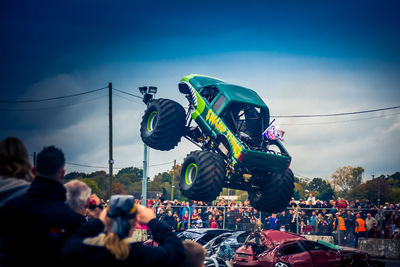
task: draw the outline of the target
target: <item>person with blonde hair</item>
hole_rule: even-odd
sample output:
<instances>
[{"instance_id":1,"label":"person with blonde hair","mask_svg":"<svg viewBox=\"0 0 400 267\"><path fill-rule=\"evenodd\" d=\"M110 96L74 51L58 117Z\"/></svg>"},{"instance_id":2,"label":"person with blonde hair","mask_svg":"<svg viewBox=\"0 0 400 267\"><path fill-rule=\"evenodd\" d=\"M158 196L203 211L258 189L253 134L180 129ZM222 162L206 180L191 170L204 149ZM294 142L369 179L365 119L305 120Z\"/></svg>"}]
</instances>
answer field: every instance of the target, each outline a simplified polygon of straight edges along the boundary
<instances>
[{"instance_id":1,"label":"person with blonde hair","mask_svg":"<svg viewBox=\"0 0 400 267\"><path fill-rule=\"evenodd\" d=\"M20 139L13 137L8 137L0 142L0 208L9 200L25 193L29 187L34 176L32 171L33 167L30 162L28 156L28 152L24 144Z\"/></svg>"},{"instance_id":2,"label":"person with blonde hair","mask_svg":"<svg viewBox=\"0 0 400 267\"><path fill-rule=\"evenodd\" d=\"M167 225L157 220L154 211L151 209L135 203L133 196L127 195L113 195L106 210L104 209L99 218L85 224L80 227L77 231L65 244L62 254L62 258L65 263L70 264L79 263L79 265L110 266L120 265L141 266L176 266L184 260L184 249L182 243ZM154 241L158 243L158 247L145 246L140 242L135 242L131 237L137 223L146 224L152 232Z\"/></svg>"}]
</instances>

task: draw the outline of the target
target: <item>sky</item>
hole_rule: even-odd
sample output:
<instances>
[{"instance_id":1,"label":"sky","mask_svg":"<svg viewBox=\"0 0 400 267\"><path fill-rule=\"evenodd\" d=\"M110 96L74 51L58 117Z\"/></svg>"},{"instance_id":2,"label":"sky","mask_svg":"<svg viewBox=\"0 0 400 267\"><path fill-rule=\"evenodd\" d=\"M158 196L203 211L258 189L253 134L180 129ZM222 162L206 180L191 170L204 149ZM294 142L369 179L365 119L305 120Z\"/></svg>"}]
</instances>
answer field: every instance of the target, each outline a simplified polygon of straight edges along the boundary
<instances>
[{"instance_id":1,"label":"sky","mask_svg":"<svg viewBox=\"0 0 400 267\"><path fill-rule=\"evenodd\" d=\"M187 107L187 101L178 91L177 84L183 76L193 73L208 75L255 90L269 107L271 115L331 114L400 106L400 22L398 1L195 1L0 1L0 56L0 100L27 100L48 98L80 93L105 87L112 81L114 88L139 95L138 87L145 85L158 86L157 98L171 98ZM296 176L329 178L336 169L343 166L362 166L365 170L364 179L370 179L372 175L391 174L400 170L400 108L385 111L346 116L315 118L276 118L277 126L286 132L284 145L292 157L291 167ZM108 171L108 95L106 89L82 96L35 103L0 103L0 140L9 135L23 139L31 155L49 145L60 147L66 155L67 172L76 171L90 172L102 169ZM143 145L138 130L146 106L139 99L114 90L113 101L113 133L115 173L121 168L130 166L141 167L143 163ZM174 159L180 165L186 155L197 148L183 138L178 147L168 152L150 150L149 162L150 168L149 177L171 168ZM77 166L73 163L97 167Z\"/></svg>"}]
</instances>

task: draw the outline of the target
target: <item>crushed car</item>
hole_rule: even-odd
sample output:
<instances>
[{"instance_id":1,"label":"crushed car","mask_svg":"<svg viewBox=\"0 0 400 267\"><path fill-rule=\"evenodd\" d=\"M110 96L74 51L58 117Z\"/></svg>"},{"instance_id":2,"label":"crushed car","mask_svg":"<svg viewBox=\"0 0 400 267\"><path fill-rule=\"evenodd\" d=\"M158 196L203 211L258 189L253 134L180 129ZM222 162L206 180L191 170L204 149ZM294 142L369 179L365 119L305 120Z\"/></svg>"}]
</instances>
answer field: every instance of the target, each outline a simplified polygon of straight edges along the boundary
<instances>
[{"instance_id":1,"label":"crushed car","mask_svg":"<svg viewBox=\"0 0 400 267\"><path fill-rule=\"evenodd\" d=\"M371 257L365 252L354 248L341 247L319 240L317 242L309 240L302 236L291 233L272 230L266 230L259 232L254 232L247 238L243 246L238 249L232 262L233 266L237 267L244 266L260 266L283 267L298 266L302 267L317 266L337 267L348 266L368 266Z\"/></svg>"}]
</instances>

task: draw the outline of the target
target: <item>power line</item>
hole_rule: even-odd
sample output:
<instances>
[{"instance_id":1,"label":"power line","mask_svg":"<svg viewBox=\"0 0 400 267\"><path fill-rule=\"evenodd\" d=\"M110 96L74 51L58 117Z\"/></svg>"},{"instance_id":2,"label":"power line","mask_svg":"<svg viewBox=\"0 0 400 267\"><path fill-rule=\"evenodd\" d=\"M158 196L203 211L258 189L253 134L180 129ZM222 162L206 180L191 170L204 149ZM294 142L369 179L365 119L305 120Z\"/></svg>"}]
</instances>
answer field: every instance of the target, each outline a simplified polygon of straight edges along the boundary
<instances>
[{"instance_id":1,"label":"power line","mask_svg":"<svg viewBox=\"0 0 400 267\"><path fill-rule=\"evenodd\" d=\"M14 109L0 108L0 111L32 111L41 110L58 109L64 107L69 107L86 103L96 101L105 97L109 95L107 93L106 95L102 95L98 97L92 98L85 101L78 102L67 104L54 106L44 107L30 108Z\"/></svg>"},{"instance_id":2,"label":"power line","mask_svg":"<svg viewBox=\"0 0 400 267\"><path fill-rule=\"evenodd\" d=\"M400 111L399 113L387 114L384 115L371 117L358 119L347 120L339 121L325 122L307 123L281 123L278 125L284 126L282 125L289 126L308 125L316 125L331 124L344 123L356 121L360 121L373 119L387 117L398 115L400 114Z\"/></svg>"},{"instance_id":3,"label":"power line","mask_svg":"<svg viewBox=\"0 0 400 267\"><path fill-rule=\"evenodd\" d=\"M67 165L71 165L75 166L91 168L101 169L105 169L109 167L107 166L98 166L86 164L75 163L71 162L66 162ZM173 163L172 161L170 162L162 163L150 165L148 166L151 167L160 166L169 164ZM113 169L120 169L127 168L129 167L113 167ZM129 166L135 168L139 168L142 166Z\"/></svg>"},{"instance_id":4,"label":"power line","mask_svg":"<svg viewBox=\"0 0 400 267\"><path fill-rule=\"evenodd\" d=\"M0 103L28 103L41 102L55 100L73 97L79 96L96 92L104 89L108 87L104 87L102 88L96 89L80 93L68 95L60 96L56 97L39 99L27 100L0 100Z\"/></svg>"},{"instance_id":5,"label":"power line","mask_svg":"<svg viewBox=\"0 0 400 267\"><path fill-rule=\"evenodd\" d=\"M142 100L143 98L143 96L136 95L122 90L115 88L112 89L122 93L132 96L138 98Z\"/></svg>"},{"instance_id":6,"label":"power line","mask_svg":"<svg viewBox=\"0 0 400 267\"><path fill-rule=\"evenodd\" d=\"M165 165L173 163L174 162L165 162L167 163L163 163L157 164L149 165L149 167L152 167Z\"/></svg>"},{"instance_id":7,"label":"power line","mask_svg":"<svg viewBox=\"0 0 400 267\"><path fill-rule=\"evenodd\" d=\"M70 165L82 167L94 168L101 169L108 168L108 165L107 167L103 166L96 166L84 164L75 163L69 162L64 162L68 165ZM119 168L115 167L113 168L117 169Z\"/></svg>"},{"instance_id":8,"label":"power line","mask_svg":"<svg viewBox=\"0 0 400 267\"><path fill-rule=\"evenodd\" d=\"M393 107L389 107L377 109L368 110L351 112L340 113L326 114L317 114L297 115L274 115L276 116L271 115L271 117L278 118L304 118L323 117L327 117L342 116L358 114L375 112L380 111L395 109L396 109L400 108L400 106L395 106Z\"/></svg>"},{"instance_id":9,"label":"power line","mask_svg":"<svg viewBox=\"0 0 400 267\"><path fill-rule=\"evenodd\" d=\"M127 98L115 93L113 93L113 95L123 99L127 101L139 104L145 104L141 102L140 102Z\"/></svg>"}]
</instances>

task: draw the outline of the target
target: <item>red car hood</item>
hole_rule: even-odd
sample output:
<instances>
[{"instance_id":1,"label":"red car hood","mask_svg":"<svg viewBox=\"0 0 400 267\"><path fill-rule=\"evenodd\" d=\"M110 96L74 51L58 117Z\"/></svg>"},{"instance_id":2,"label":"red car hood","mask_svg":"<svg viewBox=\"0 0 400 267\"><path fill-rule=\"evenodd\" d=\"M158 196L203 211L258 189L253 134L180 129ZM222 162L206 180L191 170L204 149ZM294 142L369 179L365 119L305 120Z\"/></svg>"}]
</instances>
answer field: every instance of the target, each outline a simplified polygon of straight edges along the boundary
<instances>
[{"instance_id":1,"label":"red car hood","mask_svg":"<svg viewBox=\"0 0 400 267\"><path fill-rule=\"evenodd\" d=\"M305 237L293 233L285 232L274 230L266 230L261 233L268 238L270 242L276 245L287 241L304 240L307 238L303 238Z\"/></svg>"}]
</instances>

